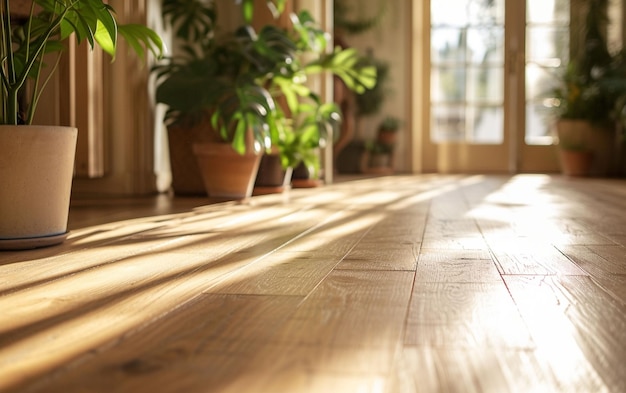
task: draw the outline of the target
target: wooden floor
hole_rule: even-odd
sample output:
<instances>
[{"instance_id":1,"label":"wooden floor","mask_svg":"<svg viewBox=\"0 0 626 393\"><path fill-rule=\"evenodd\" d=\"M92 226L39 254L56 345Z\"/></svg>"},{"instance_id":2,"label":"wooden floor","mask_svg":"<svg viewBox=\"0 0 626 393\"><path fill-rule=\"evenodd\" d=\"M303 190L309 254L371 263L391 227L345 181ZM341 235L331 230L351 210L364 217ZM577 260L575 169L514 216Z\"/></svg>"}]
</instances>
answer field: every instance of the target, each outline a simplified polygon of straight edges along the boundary
<instances>
[{"instance_id":1,"label":"wooden floor","mask_svg":"<svg viewBox=\"0 0 626 393\"><path fill-rule=\"evenodd\" d=\"M0 392L271 392L626 392L626 184L625 180L574 179L541 175L495 176L450 176L426 175L357 180L309 190L293 190L287 195L257 197L248 204L208 204L206 199L134 199L107 201L76 199L71 210L71 235L62 246L23 252L0 252Z\"/></svg>"}]
</instances>

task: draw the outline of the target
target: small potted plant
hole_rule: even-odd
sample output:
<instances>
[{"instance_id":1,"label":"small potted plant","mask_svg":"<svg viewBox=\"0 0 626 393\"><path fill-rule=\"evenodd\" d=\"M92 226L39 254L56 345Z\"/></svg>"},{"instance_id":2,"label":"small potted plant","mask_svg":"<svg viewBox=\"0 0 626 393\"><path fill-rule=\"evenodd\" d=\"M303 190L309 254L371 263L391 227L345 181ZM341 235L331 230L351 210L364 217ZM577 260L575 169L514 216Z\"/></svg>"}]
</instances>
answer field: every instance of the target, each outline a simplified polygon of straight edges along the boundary
<instances>
[{"instance_id":1,"label":"small potted plant","mask_svg":"<svg viewBox=\"0 0 626 393\"><path fill-rule=\"evenodd\" d=\"M558 84L549 94L551 109L555 119L555 127L557 136L559 156L563 173L569 175L607 174L608 169L612 132L615 128L614 108L617 96L611 83L605 83L611 66L612 58L601 30L606 17L606 0L591 0L589 4L580 53L572 59L557 77Z\"/></svg>"},{"instance_id":2,"label":"small potted plant","mask_svg":"<svg viewBox=\"0 0 626 393\"><path fill-rule=\"evenodd\" d=\"M378 126L377 135L377 141L382 144L391 145L395 145L397 137L397 133L400 127L401 122L398 118L391 116L386 116L383 120Z\"/></svg>"},{"instance_id":3,"label":"small potted plant","mask_svg":"<svg viewBox=\"0 0 626 393\"><path fill-rule=\"evenodd\" d=\"M318 185L321 169L319 149L325 147L329 138L337 135L342 119L339 107L333 102L328 103L322 102L317 94L310 92L306 99L300 99L291 108L291 117L286 119L288 132L279 140L278 145L283 168L291 168L293 172L293 182L295 187L312 187Z\"/></svg>"},{"instance_id":4,"label":"small potted plant","mask_svg":"<svg viewBox=\"0 0 626 393\"><path fill-rule=\"evenodd\" d=\"M270 89L281 104L278 109L286 124L277 142L284 169L293 168L293 183L295 187L311 187L321 184L319 179L321 174L320 149L325 147L330 137L336 141L339 134L339 127L342 121L342 114L338 104L334 102L324 102L318 94L307 86L307 79L312 75L324 72L331 74L340 80L346 88L358 94L362 94L376 84L377 77L376 68L366 63L354 48L335 47L329 54L326 49L329 44L329 35L318 27L311 15L306 11L291 15L293 30L291 36L297 48L297 62L291 65L291 73L277 76L271 79Z\"/></svg>"},{"instance_id":5,"label":"small potted plant","mask_svg":"<svg viewBox=\"0 0 626 393\"><path fill-rule=\"evenodd\" d=\"M111 56L115 53L118 35L124 38L141 57L147 49L159 57L162 52L162 43L158 35L147 27L139 25L118 25L114 10L102 0L39 0L15 2L13 8L8 0L0 0L0 22L2 26L2 41L0 45L0 76L2 83L0 118L0 177L3 183L0 192L0 249L24 249L57 244L63 241L67 234L67 223L77 132L76 128L32 125L39 98L48 81L41 77L44 66L55 70L66 40L75 38L78 42L85 41L92 47L98 45ZM44 64L44 53L48 56L57 53L57 63Z\"/></svg>"},{"instance_id":6,"label":"small potted plant","mask_svg":"<svg viewBox=\"0 0 626 393\"><path fill-rule=\"evenodd\" d=\"M394 146L386 143L382 143L376 140L372 141L368 141L365 145L365 151L362 156L360 165L362 173L371 174L390 174L394 172L393 165L393 154Z\"/></svg>"}]
</instances>

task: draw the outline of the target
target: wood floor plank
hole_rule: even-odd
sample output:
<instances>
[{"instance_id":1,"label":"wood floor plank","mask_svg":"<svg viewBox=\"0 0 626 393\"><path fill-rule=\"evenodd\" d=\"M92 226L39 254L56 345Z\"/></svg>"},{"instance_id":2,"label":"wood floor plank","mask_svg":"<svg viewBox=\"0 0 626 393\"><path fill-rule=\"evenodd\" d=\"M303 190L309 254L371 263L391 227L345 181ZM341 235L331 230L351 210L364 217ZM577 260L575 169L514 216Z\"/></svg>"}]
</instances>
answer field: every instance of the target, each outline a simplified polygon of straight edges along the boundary
<instances>
[{"instance_id":1,"label":"wood floor plank","mask_svg":"<svg viewBox=\"0 0 626 393\"><path fill-rule=\"evenodd\" d=\"M435 238L443 236L473 236L480 235L479 229L474 219L429 219L428 226L424 234L424 238Z\"/></svg>"},{"instance_id":2,"label":"wood floor plank","mask_svg":"<svg viewBox=\"0 0 626 393\"><path fill-rule=\"evenodd\" d=\"M375 270L402 270L415 271L416 267L420 244L419 243L371 242L361 241L352 249L338 265L336 269Z\"/></svg>"},{"instance_id":3,"label":"wood floor plank","mask_svg":"<svg viewBox=\"0 0 626 393\"><path fill-rule=\"evenodd\" d=\"M336 270L324 280L312 294L308 296L277 337L281 342L296 343L304 345L339 346L395 349L404 327L404 321L411 291L414 273L408 271Z\"/></svg>"},{"instance_id":4,"label":"wood floor plank","mask_svg":"<svg viewBox=\"0 0 626 393\"><path fill-rule=\"evenodd\" d=\"M435 263L430 263L425 260L420 259L415 278L416 283L451 282L463 282L468 283L472 282L476 283L485 282L503 282L495 264L491 259L447 259L443 258Z\"/></svg>"},{"instance_id":5,"label":"wood floor plank","mask_svg":"<svg viewBox=\"0 0 626 393\"><path fill-rule=\"evenodd\" d=\"M611 391L626 391L626 381L624 377L624 367L618 366L626 356L626 306L610 297L588 277L571 276L562 278L563 287L567 290L571 304L575 305L568 314L577 330L577 340L586 357L597 371Z\"/></svg>"},{"instance_id":6,"label":"wood floor plank","mask_svg":"<svg viewBox=\"0 0 626 393\"><path fill-rule=\"evenodd\" d=\"M423 346L465 348L499 347L506 348L530 348L534 346L527 329L503 282L495 283L434 283L422 282L415 284L407 318L407 325L404 343L409 346Z\"/></svg>"},{"instance_id":7,"label":"wood floor plank","mask_svg":"<svg viewBox=\"0 0 626 393\"><path fill-rule=\"evenodd\" d=\"M607 322L586 314L596 308L605 309L594 302L588 303L590 299L579 297L578 289L572 292L564 285L565 281L573 285L572 289L579 284L593 293L598 291L584 283L590 283L590 278L579 276L505 276L505 281L531 332L533 339L537 344L537 354L553 372L563 390L588 392L601 391L621 391L616 384L624 378L618 378L618 382L607 380L602 373L609 372L614 376L622 371L616 371L615 364L607 369L599 368L593 358L588 356L587 351L595 351L587 346L585 336L590 335L589 339L594 340L594 335L598 333L607 339L604 333L620 328L616 326L606 326ZM621 356L624 343L617 343L617 346L609 350L606 345L610 343L600 341L602 347L597 349ZM621 311L611 318L623 319L624 315ZM613 340L618 340L625 333L619 333ZM608 297L603 297L609 304L612 303Z\"/></svg>"},{"instance_id":8,"label":"wood floor plank","mask_svg":"<svg viewBox=\"0 0 626 393\"><path fill-rule=\"evenodd\" d=\"M310 252L276 252L266 257L262 263L251 264L244 269L240 270L226 278L218 285L206 291L210 293L233 294L264 295L305 296L312 292L339 262L341 258L322 258Z\"/></svg>"},{"instance_id":9,"label":"wood floor plank","mask_svg":"<svg viewBox=\"0 0 626 393\"><path fill-rule=\"evenodd\" d=\"M491 245L490 247L494 255L499 268L503 274L540 275L587 275L584 271L552 245L526 238L516 238L505 241L501 241L496 245Z\"/></svg>"},{"instance_id":10,"label":"wood floor plank","mask_svg":"<svg viewBox=\"0 0 626 393\"><path fill-rule=\"evenodd\" d=\"M559 385L550 371L545 369L532 350L483 348L479 351L460 348L436 348L428 346L420 347L405 347L395 363L386 393L449 392L468 393L508 392L512 393L523 392L549 392L570 391Z\"/></svg>"},{"instance_id":11,"label":"wood floor plank","mask_svg":"<svg viewBox=\"0 0 626 393\"><path fill-rule=\"evenodd\" d=\"M424 238L422 244L422 248L427 249L440 249L463 250L469 251L470 250L482 250L486 251L489 250L488 245L483 236L479 235L469 236L458 236L453 235L449 236L434 237Z\"/></svg>"},{"instance_id":12,"label":"wood floor plank","mask_svg":"<svg viewBox=\"0 0 626 393\"><path fill-rule=\"evenodd\" d=\"M253 362L257 353L270 341L286 318L294 311L301 299L296 297L217 295L203 295L203 296L181 308L162 316L142 329L125 335L107 347L94 352L88 352L68 364L63 365L48 380L24 381L23 390L31 392L67 392L88 390L92 392L163 392L220 391L247 373L262 365Z\"/></svg>"},{"instance_id":13,"label":"wood floor plank","mask_svg":"<svg viewBox=\"0 0 626 393\"><path fill-rule=\"evenodd\" d=\"M626 267L624 263L626 259L626 250L623 246L560 246L559 249L592 277L594 281L604 290L623 304L626 304Z\"/></svg>"}]
</instances>

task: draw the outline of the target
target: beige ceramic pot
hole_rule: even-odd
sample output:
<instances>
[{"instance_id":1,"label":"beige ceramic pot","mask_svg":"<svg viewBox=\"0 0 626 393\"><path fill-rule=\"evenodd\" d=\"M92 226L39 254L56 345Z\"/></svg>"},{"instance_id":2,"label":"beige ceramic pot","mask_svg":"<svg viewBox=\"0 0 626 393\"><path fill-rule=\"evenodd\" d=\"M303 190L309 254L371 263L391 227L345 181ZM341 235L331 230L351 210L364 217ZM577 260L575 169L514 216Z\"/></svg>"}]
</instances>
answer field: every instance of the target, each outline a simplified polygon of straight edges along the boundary
<instances>
[{"instance_id":1,"label":"beige ceramic pot","mask_svg":"<svg viewBox=\"0 0 626 393\"><path fill-rule=\"evenodd\" d=\"M43 126L4 126L0 127L0 177L2 184L0 188L0 249L26 249L57 244L63 241L67 234L67 225L77 137L77 129L69 127Z\"/></svg>"}]
</instances>

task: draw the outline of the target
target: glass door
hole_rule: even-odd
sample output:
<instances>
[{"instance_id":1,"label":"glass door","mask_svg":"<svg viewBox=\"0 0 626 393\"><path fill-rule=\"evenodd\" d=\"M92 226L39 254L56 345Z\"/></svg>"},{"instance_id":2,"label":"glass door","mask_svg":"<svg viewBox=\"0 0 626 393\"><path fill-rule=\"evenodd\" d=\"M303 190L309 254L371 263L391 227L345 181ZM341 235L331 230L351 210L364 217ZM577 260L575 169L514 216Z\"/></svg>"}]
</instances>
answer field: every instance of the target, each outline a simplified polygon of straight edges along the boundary
<instances>
[{"instance_id":1,"label":"glass door","mask_svg":"<svg viewBox=\"0 0 626 393\"><path fill-rule=\"evenodd\" d=\"M440 172L476 172L507 173L533 171L556 171L558 167L546 113L545 93L555 79L553 75L566 65L569 46L569 15L570 5L568 0L528 0L524 2L497 0L431 0L428 15L429 21L430 47L427 54L430 66L428 123L423 123L428 130L424 135L424 169Z\"/></svg>"},{"instance_id":2,"label":"glass door","mask_svg":"<svg viewBox=\"0 0 626 393\"><path fill-rule=\"evenodd\" d=\"M505 0L438 0L430 2L430 100L429 143L435 162L429 163L439 172L502 172L508 169L507 146L509 137L505 129L505 38Z\"/></svg>"}]
</instances>

